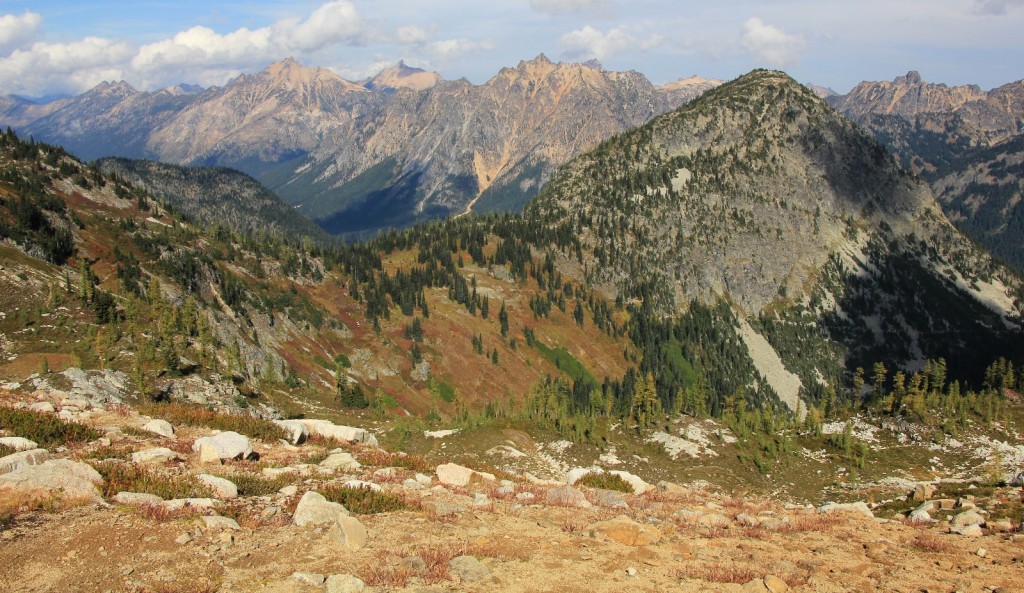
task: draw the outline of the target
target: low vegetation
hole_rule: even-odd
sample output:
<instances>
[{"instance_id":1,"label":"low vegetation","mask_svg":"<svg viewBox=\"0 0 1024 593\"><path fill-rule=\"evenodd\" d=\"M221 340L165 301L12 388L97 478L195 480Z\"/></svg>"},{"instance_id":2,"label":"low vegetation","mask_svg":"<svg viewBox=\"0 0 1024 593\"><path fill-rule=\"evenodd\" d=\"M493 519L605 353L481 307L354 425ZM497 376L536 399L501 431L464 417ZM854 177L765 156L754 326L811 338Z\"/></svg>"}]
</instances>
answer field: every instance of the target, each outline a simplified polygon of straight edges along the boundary
<instances>
[{"instance_id":1,"label":"low vegetation","mask_svg":"<svg viewBox=\"0 0 1024 593\"><path fill-rule=\"evenodd\" d=\"M250 437L268 441L287 438L285 431L271 421L247 415L219 413L202 406L176 403L147 403L139 406L140 413L163 419L173 424L204 427L225 431L233 431Z\"/></svg>"},{"instance_id":2,"label":"low vegetation","mask_svg":"<svg viewBox=\"0 0 1024 593\"><path fill-rule=\"evenodd\" d=\"M633 490L629 483L617 475L605 472L601 473L597 472L593 472L585 475L576 482L576 485L621 492L632 493Z\"/></svg>"},{"instance_id":3,"label":"low vegetation","mask_svg":"<svg viewBox=\"0 0 1024 593\"><path fill-rule=\"evenodd\" d=\"M10 435L23 437L35 442L42 448L51 448L87 442L99 438L100 434L97 430L79 423L64 420L52 413L24 410L7 407L0 407L0 428Z\"/></svg>"},{"instance_id":4,"label":"low vegetation","mask_svg":"<svg viewBox=\"0 0 1024 593\"><path fill-rule=\"evenodd\" d=\"M136 464L116 462L102 462L93 464L104 480L103 495L109 498L121 492L130 492L156 495L166 500L185 498L209 497L213 494L193 474L164 474L155 469Z\"/></svg>"},{"instance_id":5,"label":"low vegetation","mask_svg":"<svg viewBox=\"0 0 1024 593\"><path fill-rule=\"evenodd\" d=\"M404 497L386 492L373 490L369 488L354 488L331 484L317 490L328 500L342 504L349 511L355 514L374 514L410 510L415 509L413 503Z\"/></svg>"}]
</instances>

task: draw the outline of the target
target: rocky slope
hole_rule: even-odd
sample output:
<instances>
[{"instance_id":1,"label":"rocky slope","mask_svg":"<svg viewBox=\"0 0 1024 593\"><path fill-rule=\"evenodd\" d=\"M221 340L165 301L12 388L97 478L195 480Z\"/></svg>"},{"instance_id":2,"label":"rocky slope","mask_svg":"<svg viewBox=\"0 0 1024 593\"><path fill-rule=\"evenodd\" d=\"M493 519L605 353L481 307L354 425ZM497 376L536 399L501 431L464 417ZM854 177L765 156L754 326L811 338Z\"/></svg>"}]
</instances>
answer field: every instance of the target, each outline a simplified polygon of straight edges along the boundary
<instances>
[{"instance_id":1,"label":"rocky slope","mask_svg":"<svg viewBox=\"0 0 1024 593\"><path fill-rule=\"evenodd\" d=\"M431 460L379 448L368 431L317 419L272 423L207 411L201 423L182 404L160 404L138 409L120 393L112 400L44 389L0 393L0 419L20 418L16 427L4 423L1 441L26 450L0 457L0 581L6 590L102 592L117 589L137 592L239 590L266 592L359 591L537 591L537 582L561 591L655 590L765 592L953 589L971 591L1011 591L1020 588L1023 537L1020 533L1020 490L933 480L895 487L885 502L806 505L760 496L730 493L706 484L648 483L639 476L620 471L618 481L586 482L598 470L578 468L554 480L455 464L441 454ZM72 441L39 428L59 421ZM49 434L44 447L19 435ZM213 426L237 428L258 436L215 430Z\"/></svg>"},{"instance_id":2,"label":"rocky slope","mask_svg":"<svg viewBox=\"0 0 1024 593\"><path fill-rule=\"evenodd\" d=\"M973 85L954 87L924 82L915 71L889 82L862 82L847 95L830 97L829 101L846 115L861 124L898 156L903 165L928 180L948 217L975 240L996 252L1020 271L1024 252L1020 245L1020 215L1014 211L1007 190L1019 184L1021 176L1012 169L1004 171L999 162L1017 150L1024 120L1024 81L1013 82L986 92ZM984 170L991 166L995 168L995 178L987 178Z\"/></svg>"},{"instance_id":3,"label":"rocky slope","mask_svg":"<svg viewBox=\"0 0 1024 593\"><path fill-rule=\"evenodd\" d=\"M244 233L263 232L296 238L304 237L323 242L329 241L328 236L316 225L298 213L248 175L232 169L212 167L185 167L148 161L113 158L105 158L96 162L96 166L105 174L113 175L136 187L200 224L220 224Z\"/></svg>"},{"instance_id":4,"label":"rocky slope","mask_svg":"<svg viewBox=\"0 0 1024 593\"><path fill-rule=\"evenodd\" d=\"M585 270L587 280L622 298L640 298L667 313L685 307L693 299L711 303L723 299L747 318L780 319L790 328L803 325L826 343L842 342L847 361L859 359L876 346L909 362L942 355L951 360L977 354L978 350L952 352L938 336L952 333L982 349L993 336L971 338L975 325L958 320L956 310L995 311L989 323L1005 347L1020 338L1019 279L978 250L946 220L926 185L899 168L881 145L829 107L811 91L778 72L757 71L708 92L699 99L632 132L615 137L569 164L526 211L539 228L554 228L551 241L562 250L565 264ZM915 304L922 289L930 295L930 305ZM786 365L800 365L800 353L790 352ZM802 377L804 387L816 381L810 372Z\"/></svg>"}]
</instances>

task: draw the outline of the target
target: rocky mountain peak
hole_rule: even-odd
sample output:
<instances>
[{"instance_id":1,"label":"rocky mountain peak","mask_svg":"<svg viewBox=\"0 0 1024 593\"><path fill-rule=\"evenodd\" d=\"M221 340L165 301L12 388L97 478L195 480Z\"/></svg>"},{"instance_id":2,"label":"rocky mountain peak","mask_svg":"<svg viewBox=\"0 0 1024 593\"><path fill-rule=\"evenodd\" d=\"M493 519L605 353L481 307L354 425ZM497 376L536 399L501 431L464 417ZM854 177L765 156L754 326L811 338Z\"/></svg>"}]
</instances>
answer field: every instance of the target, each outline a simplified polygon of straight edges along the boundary
<instances>
[{"instance_id":1,"label":"rocky mountain peak","mask_svg":"<svg viewBox=\"0 0 1024 593\"><path fill-rule=\"evenodd\" d=\"M439 82L444 79L439 73L405 65L404 61L399 61L396 65L385 69L373 77L364 82L363 86L371 90L387 92L404 88L419 91L434 87Z\"/></svg>"},{"instance_id":2,"label":"rocky mountain peak","mask_svg":"<svg viewBox=\"0 0 1024 593\"><path fill-rule=\"evenodd\" d=\"M923 83L920 73L916 71L910 70L906 75L902 77L898 77L894 80L894 84L919 85Z\"/></svg>"},{"instance_id":3,"label":"rocky mountain peak","mask_svg":"<svg viewBox=\"0 0 1024 593\"><path fill-rule=\"evenodd\" d=\"M342 78L333 72L325 68L309 68L300 64L291 57L281 61L270 64L267 68L253 77L262 79L270 86L284 90L293 91L307 89L314 86L330 86L346 90L361 92L365 89Z\"/></svg>"}]
</instances>

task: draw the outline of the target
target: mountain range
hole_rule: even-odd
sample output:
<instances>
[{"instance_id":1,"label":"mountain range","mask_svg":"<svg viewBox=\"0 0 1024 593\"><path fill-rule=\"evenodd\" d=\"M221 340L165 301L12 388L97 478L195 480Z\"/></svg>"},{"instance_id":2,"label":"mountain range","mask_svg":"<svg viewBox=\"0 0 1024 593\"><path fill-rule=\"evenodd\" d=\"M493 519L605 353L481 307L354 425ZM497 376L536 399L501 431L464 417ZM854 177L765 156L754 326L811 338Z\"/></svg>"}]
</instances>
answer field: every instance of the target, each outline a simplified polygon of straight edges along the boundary
<instances>
[{"instance_id":1,"label":"mountain range","mask_svg":"<svg viewBox=\"0 0 1024 593\"><path fill-rule=\"evenodd\" d=\"M502 71L482 85L442 80L439 75L399 64L360 84L349 82L325 69L303 67L290 58L203 92L184 86L142 93L123 82L102 84L81 95L40 106L9 99L1 105L0 123L62 146L86 161L105 156L152 159L175 164L228 166L248 172L332 233L360 233L470 211L514 210L522 207L564 161L610 136L636 126L687 101L721 82L692 76L657 88L639 73L606 71L598 64L554 64L543 55Z\"/></svg>"}]
</instances>

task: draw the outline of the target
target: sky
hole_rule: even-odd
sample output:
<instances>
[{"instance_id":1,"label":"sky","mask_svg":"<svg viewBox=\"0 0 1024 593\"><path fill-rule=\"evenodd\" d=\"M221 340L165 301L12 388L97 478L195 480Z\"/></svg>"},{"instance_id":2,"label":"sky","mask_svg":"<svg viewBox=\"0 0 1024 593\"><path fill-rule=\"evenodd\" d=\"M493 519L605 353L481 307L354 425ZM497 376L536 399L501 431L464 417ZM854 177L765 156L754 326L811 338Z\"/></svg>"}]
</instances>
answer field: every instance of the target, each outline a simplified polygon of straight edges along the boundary
<instances>
[{"instance_id":1,"label":"sky","mask_svg":"<svg viewBox=\"0 0 1024 593\"><path fill-rule=\"evenodd\" d=\"M757 67L782 69L801 82L819 84L845 93L861 80L889 80L915 69L930 83L977 84L986 89L1024 78L1024 0L473 0L374 0L224 1L0 0L0 94L38 97L80 93L106 80L125 80L139 90L154 90L175 84L222 85L239 74L259 71L271 62L291 56L305 65L327 67L350 80L361 80L398 61L436 71L447 79L465 78L481 84L500 70L543 53L554 61L574 62L597 58L608 70L637 70L658 85L694 74L729 80Z\"/></svg>"}]
</instances>

